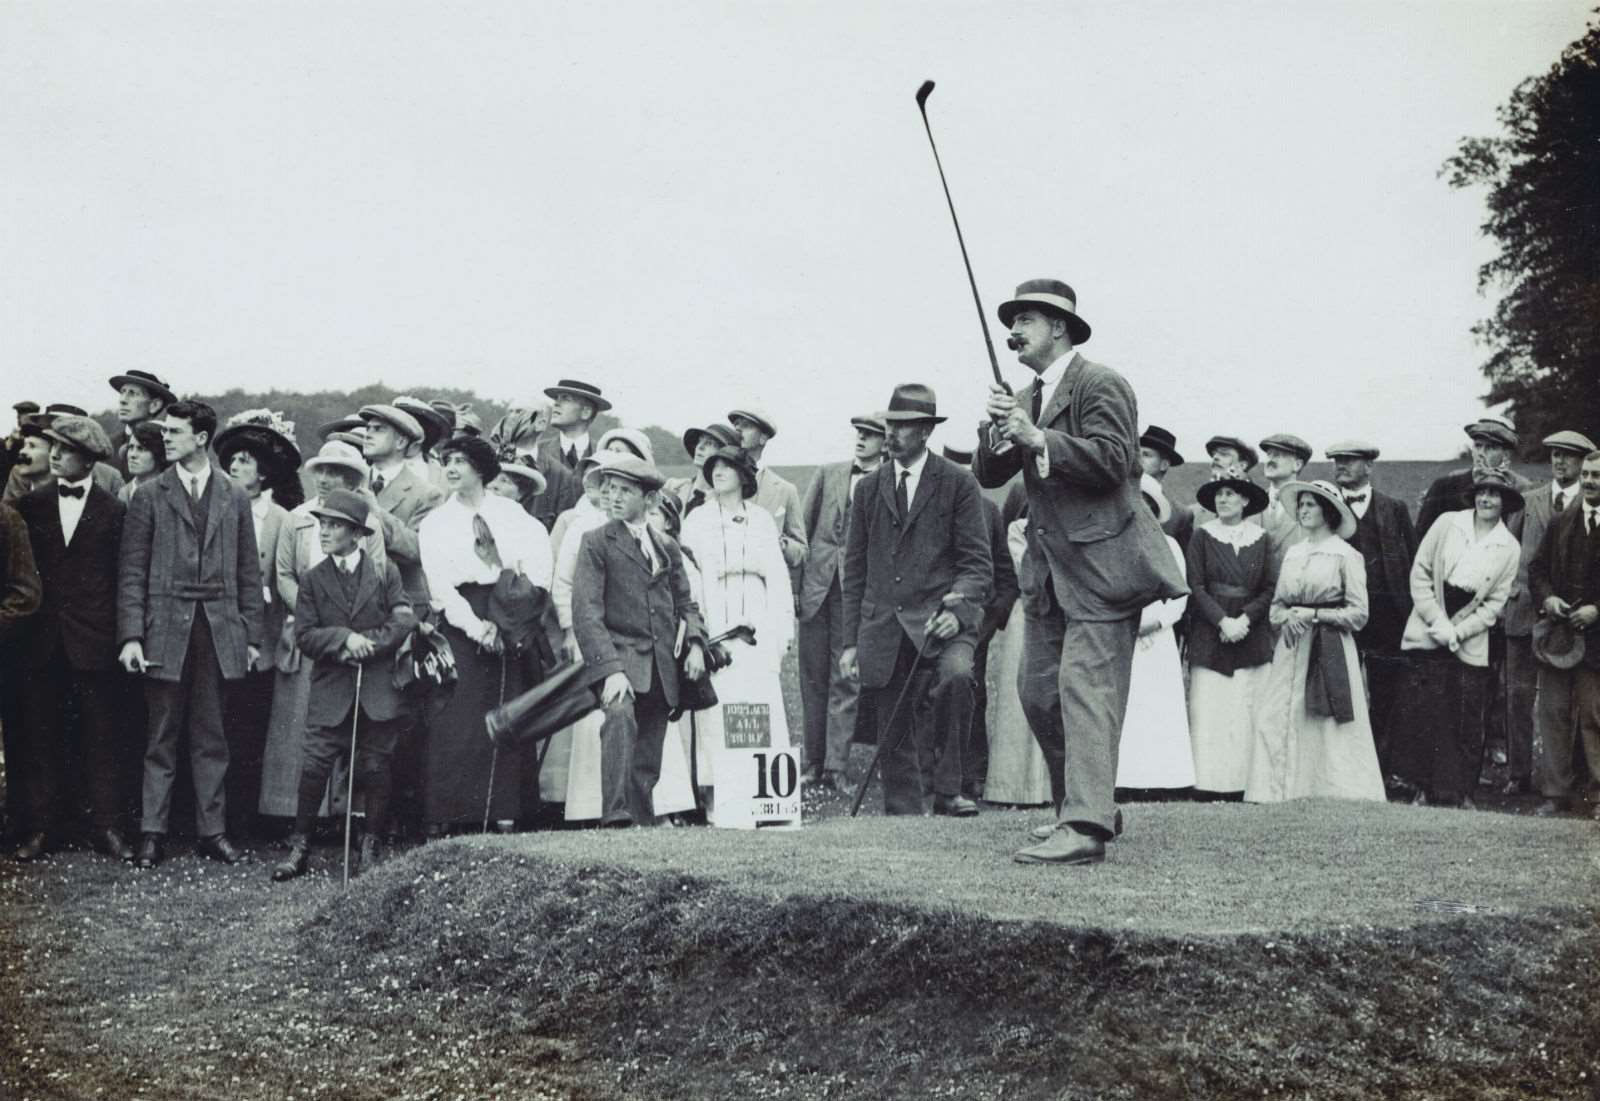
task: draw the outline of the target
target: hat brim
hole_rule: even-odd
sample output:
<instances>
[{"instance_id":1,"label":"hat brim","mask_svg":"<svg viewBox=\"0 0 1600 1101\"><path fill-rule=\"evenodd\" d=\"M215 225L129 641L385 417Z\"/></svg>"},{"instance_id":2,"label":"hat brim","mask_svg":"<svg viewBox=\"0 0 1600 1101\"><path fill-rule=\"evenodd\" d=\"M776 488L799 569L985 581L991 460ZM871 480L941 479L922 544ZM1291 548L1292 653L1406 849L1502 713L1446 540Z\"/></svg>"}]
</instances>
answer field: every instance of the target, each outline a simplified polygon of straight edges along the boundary
<instances>
[{"instance_id":1,"label":"hat brim","mask_svg":"<svg viewBox=\"0 0 1600 1101\"><path fill-rule=\"evenodd\" d=\"M1259 462L1259 453L1247 443L1240 439L1234 438L1214 438L1206 443L1206 452L1209 458L1214 454L1214 448L1226 446L1238 451L1247 471L1254 468Z\"/></svg>"},{"instance_id":2,"label":"hat brim","mask_svg":"<svg viewBox=\"0 0 1600 1101\"><path fill-rule=\"evenodd\" d=\"M851 418L851 424L856 429L881 436L886 435L886 424L866 418Z\"/></svg>"},{"instance_id":3,"label":"hat brim","mask_svg":"<svg viewBox=\"0 0 1600 1101\"><path fill-rule=\"evenodd\" d=\"M945 422L948 418L944 416L935 415L913 411L888 411L883 414L883 418L886 423L895 424L926 422L936 424Z\"/></svg>"},{"instance_id":4,"label":"hat brim","mask_svg":"<svg viewBox=\"0 0 1600 1101\"><path fill-rule=\"evenodd\" d=\"M501 462L501 473L530 483L533 488L533 494L544 493L548 486L548 482L542 473L535 469L521 464Z\"/></svg>"},{"instance_id":5,"label":"hat brim","mask_svg":"<svg viewBox=\"0 0 1600 1101\"><path fill-rule=\"evenodd\" d=\"M337 457L314 456L304 464L304 468L307 472L312 474L325 467L330 467L353 472L364 478L368 475L370 468L365 465Z\"/></svg>"},{"instance_id":6,"label":"hat brim","mask_svg":"<svg viewBox=\"0 0 1600 1101\"><path fill-rule=\"evenodd\" d=\"M410 442L420 442L423 432L421 424L415 416L397 408L391 411L381 406L369 406L363 407L358 415L363 422L380 422L388 425ZM409 418L412 423L408 425L394 416L398 413Z\"/></svg>"},{"instance_id":7,"label":"hat brim","mask_svg":"<svg viewBox=\"0 0 1600 1101\"><path fill-rule=\"evenodd\" d=\"M364 534L369 535L374 534L374 529L339 510L322 507L315 507L310 510L312 515L320 519L335 519L348 523Z\"/></svg>"},{"instance_id":8,"label":"hat brim","mask_svg":"<svg viewBox=\"0 0 1600 1101\"><path fill-rule=\"evenodd\" d=\"M1232 489L1247 500L1243 513L1246 518L1264 512L1270 501L1270 496L1265 487L1247 479L1223 478L1210 481L1202 485L1196 494L1196 500L1209 511L1215 513L1215 499L1218 492L1224 488Z\"/></svg>"},{"instance_id":9,"label":"hat brim","mask_svg":"<svg viewBox=\"0 0 1600 1101\"><path fill-rule=\"evenodd\" d=\"M1584 658L1586 647L1585 637L1565 622L1542 616L1534 624L1531 635L1531 646L1536 659L1558 670L1566 670L1576 667Z\"/></svg>"},{"instance_id":10,"label":"hat brim","mask_svg":"<svg viewBox=\"0 0 1600 1101\"><path fill-rule=\"evenodd\" d=\"M1474 498L1481 489L1489 489L1501 495L1503 514L1508 515L1521 511L1526 503L1523 494L1516 487L1485 483L1476 483L1471 487Z\"/></svg>"},{"instance_id":11,"label":"hat brim","mask_svg":"<svg viewBox=\"0 0 1600 1101\"><path fill-rule=\"evenodd\" d=\"M544 391L545 395L553 399L563 397L570 397L587 402L595 407L598 412L606 412L612 408L612 404L605 398L588 392L571 388L558 386L547 387Z\"/></svg>"},{"instance_id":12,"label":"hat brim","mask_svg":"<svg viewBox=\"0 0 1600 1101\"><path fill-rule=\"evenodd\" d=\"M1076 313L1065 306L1065 300L1058 300L1051 296L1025 296L1000 303L997 311L1000 320L1007 328L1011 327L1015 316L1024 309L1037 309L1061 319L1067 324L1069 336L1075 346L1086 343L1092 334L1091 326Z\"/></svg>"},{"instance_id":13,"label":"hat brim","mask_svg":"<svg viewBox=\"0 0 1600 1101\"><path fill-rule=\"evenodd\" d=\"M220 466L226 468L232 457L239 450L252 447L258 454L265 453L269 462L279 473L291 473L300 469L302 459L300 453L291 441L274 430L260 425L239 425L221 430L214 445Z\"/></svg>"},{"instance_id":14,"label":"hat brim","mask_svg":"<svg viewBox=\"0 0 1600 1101\"><path fill-rule=\"evenodd\" d=\"M1466 433L1471 441L1482 439L1498 446L1513 449L1518 445L1515 435L1498 428L1486 428L1476 425L1466 426Z\"/></svg>"},{"instance_id":15,"label":"hat brim","mask_svg":"<svg viewBox=\"0 0 1600 1101\"><path fill-rule=\"evenodd\" d=\"M168 388L151 380L127 375L118 375L112 377L109 381L110 386L115 390L119 390L126 385L135 385L162 399L164 404L174 404L178 399L175 393Z\"/></svg>"},{"instance_id":16,"label":"hat brim","mask_svg":"<svg viewBox=\"0 0 1600 1101\"><path fill-rule=\"evenodd\" d=\"M707 458L702 468L701 475L708 485L712 484L712 479L715 465L719 463L726 464L740 477L742 498L749 499L755 496L758 490L757 477L755 469L732 448L721 448Z\"/></svg>"},{"instance_id":17,"label":"hat brim","mask_svg":"<svg viewBox=\"0 0 1600 1101\"><path fill-rule=\"evenodd\" d=\"M104 461L110 457L111 451L101 451L85 446L83 442L74 440L64 435L52 428L45 428L38 434L43 438L59 444L71 450L76 451L97 461Z\"/></svg>"},{"instance_id":18,"label":"hat brim","mask_svg":"<svg viewBox=\"0 0 1600 1101\"><path fill-rule=\"evenodd\" d=\"M1167 459L1170 465L1174 467L1184 465L1185 460L1182 455L1173 448L1161 441L1148 438L1141 438L1139 442L1141 447L1147 447L1160 453Z\"/></svg>"},{"instance_id":19,"label":"hat brim","mask_svg":"<svg viewBox=\"0 0 1600 1101\"><path fill-rule=\"evenodd\" d=\"M1292 513L1297 506L1299 493L1308 492L1334 505L1340 518L1340 524L1335 533L1342 539L1348 539L1355 533L1357 522L1355 515L1341 497L1331 493L1312 482L1294 480L1286 483L1279 491L1278 498L1280 503Z\"/></svg>"}]
</instances>

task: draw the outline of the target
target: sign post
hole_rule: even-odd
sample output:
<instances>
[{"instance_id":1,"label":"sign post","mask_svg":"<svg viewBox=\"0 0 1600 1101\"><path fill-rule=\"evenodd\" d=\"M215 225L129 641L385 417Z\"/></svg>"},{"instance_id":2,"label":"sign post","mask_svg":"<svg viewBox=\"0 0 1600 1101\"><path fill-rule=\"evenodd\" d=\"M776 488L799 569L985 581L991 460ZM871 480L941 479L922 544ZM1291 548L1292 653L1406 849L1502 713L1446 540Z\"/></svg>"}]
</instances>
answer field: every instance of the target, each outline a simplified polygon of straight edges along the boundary
<instances>
[{"instance_id":1,"label":"sign post","mask_svg":"<svg viewBox=\"0 0 1600 1101\"><path fill-rule=\"evenodd\" d=\"M801 823L801 774L798 755L793 748L772 745L770 704L746 703L722 703L723 743L717 750L713 770L716 785L711 824L724 828L799 828Z\"/></svg>"}]
</instances>

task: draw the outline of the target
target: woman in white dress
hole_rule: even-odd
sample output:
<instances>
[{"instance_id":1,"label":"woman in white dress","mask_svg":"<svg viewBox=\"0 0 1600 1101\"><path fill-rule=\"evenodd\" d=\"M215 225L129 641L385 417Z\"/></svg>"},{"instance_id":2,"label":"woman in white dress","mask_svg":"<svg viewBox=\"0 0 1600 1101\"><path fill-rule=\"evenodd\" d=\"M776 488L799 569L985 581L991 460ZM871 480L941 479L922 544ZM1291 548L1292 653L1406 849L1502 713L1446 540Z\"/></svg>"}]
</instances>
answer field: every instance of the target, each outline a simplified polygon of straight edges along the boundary
<instances>
[{"instance_id":1,"label":"woman in white dress","mask_svg":"<svg viewBox=\"0 0 1600 1101\"><path fill-rule=\"evenodd\" d=\"M1280 490L1280 502L1295 511L1306 538L1286 551L1268 618L1280 633L1268 674L1258 694L1255 743L1244 798L1251 803L1311 797L1385 801L1385 790L1375 748L1353 634L1368 621L1368 602L1364 559L1344 539L1355 531L1356 520L1332 483L1291 481Z\"/></svg>"},{"instance_id":2,"label":"woman in white dress","mask_svg":"<svg viewBox=\"0 0 1600 1101\"><path fill-rule=\"evenodd\" d=\"M1017 685L1024 649L1024 615L1020 596L1004 629L997 634L990 647L995 689L990 693L988 722L989 756L983 801L997 805L1036 806L1051 803L1051 787L1047 763L1023 712ZM1020 571L1026 545L1027 517L1024 513L1007 525L1007 545L1015 568ZM1020 512L1026 512L1025 499L1020 499ZM1013 502L1007 501L1008 513Z\"/></svg>"},{"instance_id":3,"label":"woman in white dress","mask_svg":"<svg viewBox=\"0 0 1600 1101\"><path fill-rule=\"evenodd\" d=\"M728 649L732 663L712 674L719 706L696 713L697 743L696 747L697 779L703 788L716 785L714 758L724 742L724 708L731 704L764 704L770 727L770 746L783 749L790 745L779 669L794 630L792 589L775 522L769 513L749 501L756 493L756 468L743 451L721 447L705 461L702 471L715 496L684 518L681 542L700 568L702 588L700 606L709 636L719 635L734 625L749 624L755 628L754 643L736 640L720 644ZM708 801L713 825L717 822L714 801Z\"/></svg>"},{"instance_id":4,"label":"woman in white dress","mask_svg":"<svg viewBox=\"0 0 1600 1101\"><path fill-rule=\"evenodd\" d=\"M1128 701L1119 751L1115 787L1145 790L1191 788L1196 782L1183 680L1183 672L1173 628L1185 612L1187 596L1148 604L1143 610L1133 660ZM1158 481L1147 474L1140 479L1143 497L1160 525L1166 525L1172 511ZM1175 539L1163 535L1180 570L1184 565L1184 553Z\"/></svg>"}]
</instances>

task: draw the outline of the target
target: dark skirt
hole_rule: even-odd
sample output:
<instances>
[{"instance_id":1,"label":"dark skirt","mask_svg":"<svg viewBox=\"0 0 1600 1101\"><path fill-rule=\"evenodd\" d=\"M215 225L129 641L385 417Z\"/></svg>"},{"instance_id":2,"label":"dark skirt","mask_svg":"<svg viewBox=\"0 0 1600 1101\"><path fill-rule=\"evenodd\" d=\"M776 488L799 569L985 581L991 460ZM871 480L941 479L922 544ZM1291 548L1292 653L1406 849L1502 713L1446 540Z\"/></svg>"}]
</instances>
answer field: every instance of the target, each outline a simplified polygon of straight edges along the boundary
<instances>
[{"instance_id":1,"label":"dark skirt","mask_svg":"<svg viewBox=\"0 0 1600 1101\"><path fill-rule=\"evenodd\" d=\"M1391 718L1396 749L1394 767L1399 776L1424 790L1435 803L1455 804L1471 794L1478 780L1485 735L1485 715L1491 669L1467 664L1445 648L1433 650L1411 651L1407 690L1396 703ZM1445 609L1452 615L1469 600L1472 594L1446 586Z\"/></svg>"},{"instance_id":2,"label":"dark skirt","mask_svg":"<svg viewBox=\"0 0 1600 1101\"><path fill-rule=\"evenodd\" d=\"M532 686L524 662L512 657L482 653L472 639L438 618L454 654L459 679L449 694L436 693L430 707L424 781L424 819L430 825L481 826L492 770L494 787L488 815L491 822L521 816L520 777L523 767L520 753L511 749L496 750L486 733L485 716L490 710ZM478 617L486 617L492 585L463 585L458 590Z\"/></svg>"}]
</instances>

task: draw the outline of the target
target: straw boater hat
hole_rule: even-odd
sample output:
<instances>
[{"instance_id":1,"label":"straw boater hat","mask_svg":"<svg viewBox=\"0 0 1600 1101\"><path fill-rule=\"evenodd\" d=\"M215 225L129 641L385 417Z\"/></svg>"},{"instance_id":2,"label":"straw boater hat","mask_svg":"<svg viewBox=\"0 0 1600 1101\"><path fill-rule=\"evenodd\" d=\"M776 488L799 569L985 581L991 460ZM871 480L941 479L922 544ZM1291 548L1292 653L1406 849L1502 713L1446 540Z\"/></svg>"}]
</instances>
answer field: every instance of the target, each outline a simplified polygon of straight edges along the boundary
<instances>
[{"instance_id":1,"label":"straw boater hat","mask_svg":"<svg viewBox=\"0 0 1600 1101\"><path fill-rule=\"evenodd\" d=\"M373 535L373 529L368 526L369 508L367 501L361 494L347 490L333 490L319 504L312 507L309 511L316 517L341 520L349 523L366 535Z\"/></svg>"},{"instance_id":2,"label":"straw boater hat","mask_svg":"<svg viewBox=\"0 0 1600 1101\"><path fill-rule=\"evenodd\" d=\"M737 447L739 443L739 435L729 426L718 422L704 427L692 427L685 431L682 440L685 452L692 459L700 441L708 436L720 447Z\"/></svg>"},{"instance_id":3,"label":"straw boater hat","mask_svg":"<svg viewBox=\"0 0 1600 1101\"><path fill-rule=\"evenodd\" d=\"M108 380L112 389L120 391L123 386L134 385L142 388L152 397L160 400L165 404L171 404L178 400L176 395L167 383L153 373L139 370L130 370L122 374L115 375Z\"/></svg>"},{"instance_id":4,"label":"straw boater hat","mask_svg":"<svg viewBox=\"0 0 1600 1101\"><path fill-rule=\"evenodd\" d=\"M1240 438L1222 435L1215 435L1208 440L1204 448L1209 456L1213 455L1219 447L1229 447L1235 450L1238 454L1246 472L1256 466L1259 460L1256 450Z\"/></svg>"},{"instance_id":5,"label":"straw boater hat","mask_svg":"<svg viewBox=\"0 0 1600 1101\"><path fill-rule=\"evenodd\" d=\"M219 463L226 470L235 452L248 448L258 461L264 461L282 475L297 471L301 465L301 455L294 441L294 424L284 419L280 413L264 408L244 411L232 417L218 434L214 445Z\"/></svg>"},{"instance_id":6,"label":"straw boater hat","mask_svg":"<svg viewBox=\"0 0 1600 1101\"><path fill-rule=\"evenodd\" d=\"M649 462L653 462L653 447L647 435L638 429L619 427L610 430L603 434L598 443L598 450L605 450L612 441L620 441L630 448L633 453Z\"/></svg>"},{"instance_id":7,"label":"straw boater hat","mask_svg":"<svg viewBox=\"0 0 1600 1101\"><path fill-rule=\"evenodd\" d=\"M758 489L756 470L746 451L736 447L722 447L706 458L702 471L702 477L711 485L715 464L726 463L740 478L742 498L747 499L754 497Z\"/></svg>"},{"instance_id":8,"label":"straw boater hat","mask_svg":"<svg viewBox=\"0 0 1600 1101\"><path fill-rule=\"evenodd\" d=\"M883 436L887 436L887 427L881 412L868 415L859 415L851 418L851 423L853 427L859 430Z\"/></svg>"},{"instance_id":9,"label":"straw boater hat","mask_svg":"<svg viewBox=\"0 0 1600 1101\"><path fill-rule=\"evenodd\" d=\"M1073 344L1080 345L1088 341L1092 331L1090 325L1077 314L1075 291L1067 284L1055 279L1032 279L1018 285L1013 299L1001 303L997 312L1002 323L1009 328L1016 314L1026 308L1038 308L1065 321Z\"/></svg>"},{"instance_id":10,"label":"straw boater hat","mask_svg":"<svg viewBox=\"0 0 1600 1101\"><path fill-rule=\"evenodd\" d=\"M1273 449L1295 455L1302 463L1309 462L1313 454L1313 449L1309 443L1298 436L1288 433L1277 433L1260 441L1259 446L1261 450Z\"/></svg>"},{"instance_id":11,"label":"straw boater hat","mask_svg":"<svg viewBox=\"0 0 1600 1101\"><path fill-rule=\"evenodd\" d=\"M1516 448L1518 440L1515 427L1510 418L1503 414L1485 414L1473 423L1466 425L1463 429L1470 439L1480 439L1509 448Z\"/></svg>"},{"instance_id":12,"label":"straw boater hat","mask_svg":"<svg viewBox=\"0 0 1600 1101\"><path fill-rule=\"evenodd\" d=\"M1531 643L1536 659L1558 670L1567 670L1575 667L1583 660L1586 646L1584 635L1564 619L1541 615L1533 625Z\"/></svg>"},{"instance_id":13,"label":"straw boater hat","mask_svg":"<svg viewBox=\"0 0 1600 1101\"><path fill-rule=\"evenodd\" d=\"M1308 481L1290 480L1279 490L1278 497L1281 504L1292 514L1297 508L1299 493L1307 492L1331 503L1335 508L1340 520L1336 534L1343 539L1348 539L1356 531L1357 521L1336 485L1324 480Z\"/></svg>"},{"instance_id":14,"label":"straw boater hat","mask_svg":"<svg viewBox=\"0 0 1600 1101\"><path fill-rule=\"evenodd\" d=\"M1172 510L1170 502L1165 495L1160 482L1150 474L1142 474L1140 481L1141 493L1152 508L1158 525L1165 525L1170 518Z\"/></svg>"},{"instance_id":15,"label":"straw boater hat","mask_svg":"<svg viewBox=\"0 0 1600 1101\"><path fill-rule=\"evenodd\" d=\"M79 452L96 461L107 459L112 453L111 444L103 429L92 419L85 416L57 416L41 433L42 437Z\"/></svg>"},{"instance_id":16,"label":"straw boater hat","mask_svg":"<svg viewBox=\"0 0 1600 1101\"><path fill-rule=\"evenodd\" d=\"M368 476L369 468L358 448L344 441L336 439L328 439L322 446L317 455L306 462L305 467L308 473L313 473L324 467L336 467L356 472L364 481Z\"/></svg>"},{"instance_id":17,"label":"straw boater hat","mask_svg":"<svg viewBox=\"0 0 1600 1101\"><path fill-rule=\"evenodd\" d=\"M765 411L753 406L747 406L743 408L731 410L727 414L729 422L737 429L739 419L746 420L756 425L770 439L775 437L777 433L775 425L772 419Z\"/></svg>"},{"instance_id":18,"label":"straw boater hat","mask_svg":"<svg viewBox=\"0 0 1600 1101\"><path fill-rule=\"evenodd\" d=\"M1147 447L1162 453L1173 467L1184 465L1184 459L1175 446L1175 436L1171 431L1156 425L1149 425L1139 439L1140 446Z\"/></svg>"},{"instance_id":19,"label":"straw boater hat","mask_svg":"<svg viewBox=\"0 0 1600 1101\"><path fill-rule=\"evenodd\" d=\"M618 458L601 468L605 477L619 477L633 482L647 493L661 489L665 482L665 478L653 464L634 456L618 453Z\"/></svg>"},{"instance_id":20,"label":"straw boater hat","mask_svg":"<svg viewBox=\"0 0 1600 1101\"><path fill-rule=\"evenodd\" d=\"M1266 510L1270 501L1268 490L1247 478L1230 476L1208 481L1197 490L1196 499L1205 509L1214 513L1216 494L1225 488L1230 489L1245 498L1244 517L1254 516Z\"/></svg>"},{"instance_id":21,"label":"straw boater hat","mask_svg":"<svg viewBox=\"0 0 1600 1101\"><path fill-rule=\"evenodd\" d=\"M572 397L587 402L595 408L597 412L605 412L612 408L611 403L603 397L600 387L580 380L570 379L562 379L555 385L544 389L545 395L553 399L564 397Z\"/></svg>"},{"instance_id":22,"label":"straw boater hat","mask_svg":"<svg viewBox=\"0 0 1600 1101\"><path fill-rule=\"evenodd\" d=\"M1595 443L1588 437L1576 431L1564 430L1546 437L1541 441L1544 446L1553 450L1565 450L1585 454L1591 453L1597 449Z\"/></svg>"},{"instance_id":23,"label":"straw boater hat","mask_svg":"<svg viewBox=\"0 0 1600 1101\"><path fill-rule=\"evenodd\" d=\"M1501 496L1503 516L1508 516L1524 508L1525 500L1507 468L1495 468L1479 471L1473 479L1473 493L1486 488L1497 491Z\"/></svg>"},{"instance_id":24,"label":"straw boater hat","mask_svg":"<svg viewBox=\"0 0 1600 1101\"><path fill-rule=\"evenodd\" d=\"M937 415L936 395L930 387L917 383L905 383L895 387L887 409L882 413L882 419L888 424L924 422L941 423L949 418Z\"/></svg>"},{"instance_id":25,"label":"straw boater hat","mask_svg":"<svg viewBox=\"0 0 1600 1101\"><path fill-rule=\"evenodd\" d=\"M532 455L517 452L512 448L501 448L500 453L500 469L502 473L527 483L531 488L531 492L536 495L544 492L547 487L547 481L534 465L535 460Z\"/></svg>"}]
</instances>

